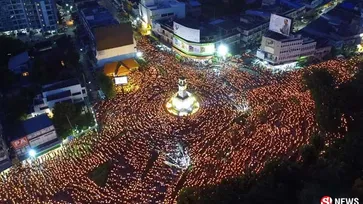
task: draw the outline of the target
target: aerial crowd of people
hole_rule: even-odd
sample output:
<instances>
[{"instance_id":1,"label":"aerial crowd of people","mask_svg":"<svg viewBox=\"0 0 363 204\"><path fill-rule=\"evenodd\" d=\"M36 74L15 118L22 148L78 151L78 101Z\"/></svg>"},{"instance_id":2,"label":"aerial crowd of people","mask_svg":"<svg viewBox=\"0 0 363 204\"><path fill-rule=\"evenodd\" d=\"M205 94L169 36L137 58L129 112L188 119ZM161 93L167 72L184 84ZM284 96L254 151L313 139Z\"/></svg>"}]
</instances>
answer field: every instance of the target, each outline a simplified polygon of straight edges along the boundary
<instances>
[{"instance_id":1,"label":"aerial crowd of people","mask_svg":"<svg viewBox=\"0 0 363 204\"><path fill-rule=\"evenodd\" d=\"M278 158L295 156L302 145L307 144L311 135L318 130L314 115L314 102L302 82L303 72L316 68L329 69L337 78L339 82L349 80L356 70L357 58L342 61L332 60L313 65L307 68L286 73L276 74L254 67L250 67L256 74L239 69L244 59L235 59L233 65L227 60L217 73L214 69L201 69L196 67L202 66L192 61L179 63L172 53L161 52L145 37L138 40L137 49L141 51L147 63L144 71L132 73L129 77L139 85L139 89L131 93L119 94L113 99L101 101L95 105L97 119L102 128L100 132L93 132L75 139L56 151L49 153L1 175L0 188L0 202L11 203L169 203L174 203L182 187L216 184L225 179L241 175L248 171L259 172L267 161ZM196 114L186 117L179 117L169 114L165 108L165 103L177 90L177 80L181 76L187 77L188 90L196 95L201 105L200 109ZM187 147L191 161L190 168L184 171L165 165L165 154L175 147L175 142L180 142ZM105 186L99 186L90 178L90 172L104 162L110 162L110 169ZM332 139L340 135L331 135Z\"/></svg>"}]
</instances>

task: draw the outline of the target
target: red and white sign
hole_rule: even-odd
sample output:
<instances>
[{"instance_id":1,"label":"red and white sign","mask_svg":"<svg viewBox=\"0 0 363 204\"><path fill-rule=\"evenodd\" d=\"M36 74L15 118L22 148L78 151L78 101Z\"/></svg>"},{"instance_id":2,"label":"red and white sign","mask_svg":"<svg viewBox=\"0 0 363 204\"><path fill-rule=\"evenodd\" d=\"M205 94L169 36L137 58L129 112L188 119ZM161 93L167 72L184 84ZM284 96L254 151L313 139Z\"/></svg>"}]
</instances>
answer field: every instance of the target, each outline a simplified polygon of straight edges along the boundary
<instances>
[{"instance_id":1,"label":"red and white sign","mask_svg":"<svg viewBox=\"0 0 363 204\"><path fill-rule=\"evenodd\" d=\"M20 149L28 145L29 145L29 143L27 137L22 137L24 138L21 138L17 140L11 142L11 146L12 145L14 149Z\"/></svg>"},{"instance_id":2,"label":"red and white sign","mask_svg":"<svg viewBox=\"0 0 363 204\"><path fill-rule=\"evenodd\" d=\"M333 201L332 197L328 196L323 196L320 201L320 204L359 204L359 198L334 198L334 199Z\"/></svg>"},{"instance_id":3,"label":"red and white sign","mask_svg":"<svg viewBox=\"0 0 363 204\"><path fill-rule=\"evenodd\" d=\"M320 201L321 204L332 204L332 198L329 196L323 196Z\"/></svg>"}]
</instances>

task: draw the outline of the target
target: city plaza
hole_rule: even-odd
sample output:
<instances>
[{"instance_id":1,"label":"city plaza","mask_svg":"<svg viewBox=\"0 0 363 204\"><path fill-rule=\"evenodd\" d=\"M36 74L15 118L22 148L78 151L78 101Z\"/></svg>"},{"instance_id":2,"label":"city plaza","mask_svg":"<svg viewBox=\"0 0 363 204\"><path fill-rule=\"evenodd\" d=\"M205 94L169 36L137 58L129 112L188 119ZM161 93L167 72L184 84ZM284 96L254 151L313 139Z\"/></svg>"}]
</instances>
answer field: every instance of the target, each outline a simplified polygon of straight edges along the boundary
<instances>
[{"instance_id":1,"label":"city plaza","mask_svg":"<svg viewBox=\"0 0 363 204\"><path fill-rule=\"evenodd\" d=\"M172 54L159 51L145 38L141 38L138 43L138 48L148 62L146 71L134 72L130 76L140 87L137 91L126 94L120 94L114 99L102 101L95 105L97 120L103 129L98 133L93 133L76 139L59 151L51 153L45 157L39 158L22 167L16 168L1 176L0 198L5 202L14 203L174 203L183 187L217 184L224 179L240 176L247 171L259 172L267 161L278 158L295 156L301 146L308 143L309 138L317 129L314 113L314 102L302 84L302 75L304 71L314 68L325 68L331 70L340 82L348 80L357 69L358 58L342 61L332 60L300 70L285 73L275 74L257 67L249 67L260 74L255 75L239 70L237 65L244 64L242 60L235 59L236 66L222 66L218 73L211 69L196 69L195 62L179 63ZM112 163L105 187L97 186L88 176L89 172L104 162ZM196 97L180 110L172 98L188 95L189 92ZM175 114L167 108L173 108L180 112ZM327 135L331 140L340 135ZM199 107L196 111L188 107ZM186 87L185 78L188 85L186 94ZM187 110L191 112L179 114Z\"/></svg>"}]
</instances>

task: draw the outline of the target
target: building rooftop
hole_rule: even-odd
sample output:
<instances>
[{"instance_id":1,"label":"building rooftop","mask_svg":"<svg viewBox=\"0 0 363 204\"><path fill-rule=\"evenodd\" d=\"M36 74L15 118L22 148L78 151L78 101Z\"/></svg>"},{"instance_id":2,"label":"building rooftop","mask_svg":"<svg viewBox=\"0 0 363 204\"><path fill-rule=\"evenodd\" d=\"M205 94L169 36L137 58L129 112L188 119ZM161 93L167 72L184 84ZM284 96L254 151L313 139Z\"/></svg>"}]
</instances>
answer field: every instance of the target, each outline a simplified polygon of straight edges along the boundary
<instances>
[{"instance_id":1,"label":"building rooftop","mask_svg":"<svg viewBox=\"0 0 363 204\"><path fill-rule=\"evenodd\" d=\"M195 7L200 7L201 5L201 3L195 0L190 0L189 3L190 6Z\"/></svg>"},{"instance_id":2,"label":"building rooftop","mask_svg":"<svg viewBox=\"0 0 363 204\"><path fill-rule=\"evenodd\" d=\"M93 30L96 40L96 47L98 51L103 50L119 47L129 45L134 43L133 32L132 27L130 23L124 23L124 24L105 26L95 28L94 31Z\"/></svg>"},{"instance_id":3,"label":"building rooftop","mask_svg":"<svg viewBox=\"0 0 363 204\"><path fill-rule=\"evenodd\" d=\"M140 66L139 65L135 59L131 58L123 60L120 62L127 67L127 68L133 70L131 69L136 69Z\"/></svg>"},{"instance_id":4,"label":"building rooftop","mask_svg":"<svg viewBox=\"0 0 363 204\"><path fill-rule=\"evenodd\" d=\"M290 38L288 37L275 32L271 31L268 30L265 34L264 36L278 41L287 40Z\"/></svg>"},{"instance_id":5,"label":"building rooftop","mask_svg":"<svg viewBox=\"0 0 363 204\"><path fill-rule=\"evenodd\" d=\"M245 14L240 17L240 21L239 26L242 30L250 30L259 26L263 24L265 24L269 22L269 21L262 17L258 16L256 16Z\"/></svg>"},{"instance_id":6,"label":"building rooftop","mask_svg":"<svg viewBox=\"0 0 363 204\"><path fill-rule=\"evenodd\" d=\"M23 64L27 63L29 60L30 59L27 51L22 53L21 53L10 58L8 63L8 67L10 70L14 69Z\"/></svg>"},{"instance_id":7,"label":"building rooftop","mask_svg":"<svg viewBox=\"0 0 363 204\"><path fill-rule=\"evenodd\" d=\"M55 94L49 95L45 98L47 98L47 101L51 101L64 98L71 96L71 91L69 90L65 90L67 91L63 91Z\"/></svg>"},{"instance_id":8,"label":"building rooftop","mask_svg":"<svg viewBox=\"0 0 363 204\"><path fill-rule=\"evenodd\" d=\"M79 79L68 79L70 80L66 80L57 82L50 84L49 84L42 86L42 91L45 92L54 90L67 87L77 85L81 83L77 80Z\"/></svg>"},{"instance_id":9,"label":"building rooftop","mask_svg":"<svg viewBox=\"0 0 363 204\"><path fill-rule=\"evenodd\" d=\"M225 20L219 23L215 24L214 25L225 30L231 30L236 28L239 27L239 22L232 20Z\"/></svg>"},{"instance_id":10,"label":"building rooftop","mask_svg":"<svg viewBox=\"0 0 363 204\"><path fill-rule=\"evenodd\" d=\"M7 135L9 140L14 140L35 132L53 125L52 121L49 118L46 114L43 114L24 121L14 125L8 133Z\"/></svg>"},{"instance_id":11,"label":"building rooftop","mask_svg":"<svg viewBox=\"0 0 363 204\"><path fill-rule=\"evenodd\" d=\"M359 23L359 18L356 18L356 16L348 11L342 12L337 9L338 11L334 11L335 9L328 13L329 16L320 17L320 18L314 21L302 29L306 32L311 33L315 33L315 35L320 35L320 37L326 36L333 39L337 39L341 37L347 37L356 35L360 34Z\"/></svg>"},{"instance_id":12,"label":"building rooftop","mask_svg":"<svg viewBox=\"0 0 363 204\"><path fill-rule=\"evenodd\" d=\"M262 6L261 8L248 10L245 13L249 15L253 15L262 17L268 19L270 19L271 14L274 13L280 15L286 15L290 13L296 9L281 5L275 5L273 6Z\"/></svg>"},{"instance_id":13,"label":"building rooftop","mask_svg":"<svg viewBox=\"0 0 363 204\"><path fill-rule=\"evenodd\" d=\"M97 3L93 3L89 4L85 4L83 7L82 5L81 9L80 9L90 27L91 28L108 25L118 24L117 20L116 19L115 20L113 16L108 10Z\"/></svg>"},{"instance_id":14,"label":"building rooftop","mask_svg":"<svg viewBox=\"0 0 363 204\"><path fill-rule=\"evenodd\" d=\"M154 5L148 6L147 7L151 10L165 9L168 8L177 7L183 5L185 5L184 2L180 2L176 0L169 0L167 1L161 1L158 3Z\"/></svg>"},{"instance_id":15,"label":"building rooftop","mask_svg":"<svg viewBox=\"0 0 363 204\"><path fill-rule=\"evenodd\" d=\"M116 74L117 66L120 63L116 62L109 62L111 63L106 63L104 66L103 73L107 76L114 76Z\"/></svg>"}]
</instances>

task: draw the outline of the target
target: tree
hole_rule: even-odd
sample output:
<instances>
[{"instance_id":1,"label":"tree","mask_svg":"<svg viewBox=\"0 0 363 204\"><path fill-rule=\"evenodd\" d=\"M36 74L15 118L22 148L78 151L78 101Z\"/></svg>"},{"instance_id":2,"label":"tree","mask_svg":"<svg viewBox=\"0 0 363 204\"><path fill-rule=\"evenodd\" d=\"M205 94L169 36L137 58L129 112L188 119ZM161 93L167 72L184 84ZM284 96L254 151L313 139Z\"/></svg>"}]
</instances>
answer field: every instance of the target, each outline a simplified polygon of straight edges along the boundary
<instances>
[{"instance_id":1,"label":"tree","mask_svg":"<svg viewBox=\"0 0 363 204\"><path fill-rule=\"evenodd\" d=\"M0 67L7 67L8 60L13 56L18 54L27 50L28 46L23 42L17 39L10 37L4 36L0 36L0 43L1 47L0 52Z\"/></svg>"},{"instance_id":2,"label":"tree","mask_svg":"<svg viewBox=\"0 0 363 204\"><path fill-rule=\"evenodd\" d=\"M54 114L53 119L54 125L57 131L58 135L59 135L63 138L67 137L73 133L72 131L76 129L78 130L82 130L86 129L95 125L94 119L92 113L88 112L86 113L82 113L82 106L77 104L77 105L70 103L65 102L63 103L59 103L55 105L53 112Z\"/></svg>"},{"instance_id":3,"label":"tree","mask_svg":"<svg viewBox=\"0 0 363 204\"><path fill-rule=\"evenodd\" d=\"M305 72L303 76L304 83L310 91L311 95L315 102L316 119L318 123L321 130L328 132L337 132L340 124L341 112L338 106L340 99L337 95L337 90L335 90L336 85L334 77L325 69L314 69L310 72Z\"/></svg>"},{"instance_id":4,"label":"tree","mask_svg":"<svg viewBox=\"0 0 363 204\"><path fill-rule=\"evenodd\" d=\"M310 61L309 58L310 57L300 57L298 60L297 65L300 67L304 67L308 66Z\"/></svg>"},{"instance_id":5,"label":"tree","mask_svg":"<svg viewBox=\"0 0 363 204\"><path fill-rule=\"evenodd\" d=\"M69 36L63 35L63 36L58 39L57 39L56 43L57 45L61 50L64 57L63 58L64 61L66 65L70 66L73 68L75 68L79 66L79 61L80 57L79 54L76 49L72 40L71 36Z\"/></svg>"},{"instance_id":6,"label":"tree","mask_svg":"<svg viewBox=\"0 0 363 204\"><path fill-rule=\"evenodd\" d=\"M76 118L77 118L80 113L77 109L75 105L71 103L59 103L54 106L53 114L54 114L53 118L53 122L59 136L63 137L64 138L72 134L72 130L76 124L74 123Z\"/></svg>"},{"instance_id":7,"label":"tree","mask_svg":"<svg viewBox=\"0 0 363 204\"><path fill-rule=\"evenodd\" d=\"M4 92L10 89L16 80L16 78L15 74L11 71L5 66L1 67L0 68L0 91L3 92Z\"/></svg>"},{"instance_id":8,"label":"tree","mask_svg":"<svg viewBox=\"0 0 363 204\"><path fill-rule=\"evenodd\" d=\"M324 138L319 134L315 133L315 134L312 135L314 136L311 136L310 142L314 148L318 151L324 150L323 149L325 145L324 140Z\"/></svg>"},{"instance_id":9,"label":"tree","mask_svg":"<svg viewBox=\"0 0 363 204\"><path fill-rule=\"evenodd\" d=\"M301 155L303 159L304 164L305 164L309 165L313 163L317 160L318 156L318 152L317 151L313 145L306 145L301 148Z\"/></svg>"},{"instance_id":10,"label":"tree","mask_svg":"<svg viewBox=\"0 0 363 204\"><path fill-rule=\"evenodd\" d=\"M15 93L12 97L5 98L4 105L6 112L7 121L14 121L23 120L27 114L29 110L29 105L32 104L32 101L34 97L34 93L29 89L24 88L19 91L19 93Z\"/></svg>"},{"instance_id":11,"label":"tree","mask_svg":"<svg viewBox=\"0 0 363 204\"><path fill-rule=\"evenodd\" d=\"M101 90L103 91L107 98L111 99L112 98L116 96L116 92L114 84L111 78L107 76L103 73L102 73L98 76L98 80Z\"/></svg>"},{"instance_id":12,"label":"tree","mask_svg":"<svg viewBox=\"0 0 363 204\"><path fill-rule=\"evenodd\" d=\"M346 57L349 58L355 55L357 51L358 47L357 49L357 45L353 44L348 44L350 45L344 45L341 50L342 54Z\"/></svg>"}]
</instances>

